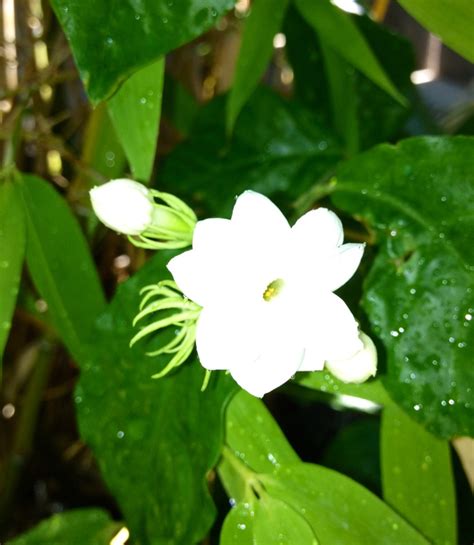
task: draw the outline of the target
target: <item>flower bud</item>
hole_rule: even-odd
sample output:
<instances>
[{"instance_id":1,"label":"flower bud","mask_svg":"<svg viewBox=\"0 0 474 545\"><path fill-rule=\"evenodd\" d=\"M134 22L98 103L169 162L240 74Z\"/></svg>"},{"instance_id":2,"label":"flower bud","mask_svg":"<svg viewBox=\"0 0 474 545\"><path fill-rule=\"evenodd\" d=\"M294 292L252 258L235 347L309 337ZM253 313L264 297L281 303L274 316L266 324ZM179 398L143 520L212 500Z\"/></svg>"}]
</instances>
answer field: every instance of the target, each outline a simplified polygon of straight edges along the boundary
<instances>
[{"instance_id":1,"label":"flower bud","mask_svg":"<svg viewBox=\"0 0 474 545\"><path fill-rule=\"evenodd\" d=\"M130 241L136 246L148 249L174 249L181 248L191 245L194 228L197 221L196 215L183 201L173 195L150 189L135 181L126 179L117 179L95 188L90 191L91 199L95 213L106 226L120 233L128 235Z\"/></svg>"},{"instance_id":2,"label":"flower bud","mask_svg":"<svg viewBox=\"0 0 474 545\"><path fill-rule=\"evenodd\" d=\"M372 340L365 333L360 332L359 337L363 344L363 348L357 352L350 358L343 360L331 361L327 361L325 365L328 370L338 379L346 383L360 383L364 382L371 376L375 376L377 368L377 353L376 348Z\"/></svg>"},{"instance_id":3,"label":"flower bud","mask_svg":"<svg viewBox=\"0 0 474 545\"><path fill-rule=\"evenodd\" d=\"M154 207L153 202L153 198L149 190L143 185L130 179L117 179L93 188L90 192L91 201L94 211L99 219L108 227L117 232L128 235L140 235L150 224L152 220Z\"/></svg>"}]
</instances>

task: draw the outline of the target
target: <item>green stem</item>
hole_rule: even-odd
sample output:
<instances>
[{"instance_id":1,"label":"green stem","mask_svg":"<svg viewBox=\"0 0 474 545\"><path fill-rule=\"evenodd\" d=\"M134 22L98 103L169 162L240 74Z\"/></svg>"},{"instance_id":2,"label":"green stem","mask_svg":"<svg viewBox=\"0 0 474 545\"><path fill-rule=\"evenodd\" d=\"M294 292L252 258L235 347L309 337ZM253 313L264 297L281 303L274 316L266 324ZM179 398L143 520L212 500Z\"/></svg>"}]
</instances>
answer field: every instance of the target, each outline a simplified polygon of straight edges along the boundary
<instances>
[{"instance_id":1,"label":"green stem","mask_svg":"<svg viewBox=\"0 0 474 545\"><path fill-rule=\"evenodd\" d=\"M21 140L21 124L23 116L23 107L17 111L15 120L13 124L13 128L11 132L10 138L6 141L5 146L4 154L2 162L2 167L6 169L11 168L15 163L15 159L19 144Z\"/></svg>"},{"instance_id":2,"label":"green stem","mask_svg":"<svg viewBox=\"0 0 474 545\"><path fill-rule=\"evenodd\" d=\"M302 194L294 204L295 213L294 214L295 219L299 218L303 214L311 208L315 202L331 194L335 189L337 183L332 173L319 180L306 192Z\"/></svg>"}]
</instances>

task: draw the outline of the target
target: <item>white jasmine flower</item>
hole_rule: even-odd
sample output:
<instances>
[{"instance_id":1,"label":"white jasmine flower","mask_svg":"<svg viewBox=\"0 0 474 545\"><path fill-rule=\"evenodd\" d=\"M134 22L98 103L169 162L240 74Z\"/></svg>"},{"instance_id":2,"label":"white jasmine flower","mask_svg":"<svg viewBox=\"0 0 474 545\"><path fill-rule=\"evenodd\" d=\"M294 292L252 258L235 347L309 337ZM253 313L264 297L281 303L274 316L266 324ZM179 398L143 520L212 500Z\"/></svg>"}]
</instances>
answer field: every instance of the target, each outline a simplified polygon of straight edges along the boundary
<instances>
[{"instance_id":1,"label":"white jasmine flower","mask_svg":"<svg viewBox=\"0 0 474 545\"><path fill-rule=\"evenodd\" d=\"M153 198L148 188L141 184L135 181L127 179L115 179L104 184L93 188L90 192L91 201L95 213L102 223L117 232L128 235L139 235L150 225L153 215Z\"/></svg>"},{"instance_id":2,"label":"white jasmine flower","mask_svg":"<svg viewBox=\"0 0 474 545\"><path fill-rule=\"evenodd\" d=\"M150 189L135 181L127 179L117 179L92 189L90 195L93 208L99 219L108 227L118 232L129 236L129 240L137 246L150 249L173 249L186 247L191 244L193 232L197 219L193 211L182 201L174 195Z\"/></svg>"},{"instance_id":3,"label":"white jasmine flower","mask_svg":"<svg viewBox=\"0 0 474 545\"><path fill-rule=\"evenodd\" d=\"M376 348L372 340L364 333L360 331L360 338L364 346L355 354L351 358L343 360L334 360L326 362L326 367L335 377L344 382L349 383L360 383L365 382L370 376L375 376L377 368L377 353Z\"/></svg>"},{"instance_id":4,"label":"white jasmine flower","mask_svg":"<svg viewBox=\"0 0 474 545\"><path fill-rule=\"evenodd\" d=\"M253 395L260 397L289 380L298 371L322 370L326 362L349 360L363 348L356 321L346 304L333 292L348 281L357 269L364 250L364 244L343 244L342 223L332 211L322 208L308 212L291 227L281 212L267 197L247 190L236 201L230 220L216 218L199 221L194 230L192 249L173 258L168 265L177 285L186 296L202 307L196 330L196 347L201 364L208 370L228 370L239 385Z\"/></svg>"}]
</instances>

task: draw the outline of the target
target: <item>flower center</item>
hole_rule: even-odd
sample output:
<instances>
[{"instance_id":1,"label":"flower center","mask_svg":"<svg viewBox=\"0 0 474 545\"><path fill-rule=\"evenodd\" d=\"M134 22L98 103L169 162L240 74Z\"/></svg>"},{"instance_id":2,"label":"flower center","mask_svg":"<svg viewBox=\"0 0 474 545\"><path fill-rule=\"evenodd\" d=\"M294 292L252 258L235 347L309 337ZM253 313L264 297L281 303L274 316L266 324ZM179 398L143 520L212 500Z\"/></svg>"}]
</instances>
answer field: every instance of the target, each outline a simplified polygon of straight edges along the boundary
<instances>
[{"instance_id":1,"label":"flower center","mask_svg":"<svg viewBox=\"0 0 474 545\"><path fill-rule=\"evenodd\" d=\"M276 279L269 283L265 290L263 294L263 299L268 302L275 298L281 291L284 285L284 283L283 279L278 278L280 279Z\"/></svg>"}]
</instances>

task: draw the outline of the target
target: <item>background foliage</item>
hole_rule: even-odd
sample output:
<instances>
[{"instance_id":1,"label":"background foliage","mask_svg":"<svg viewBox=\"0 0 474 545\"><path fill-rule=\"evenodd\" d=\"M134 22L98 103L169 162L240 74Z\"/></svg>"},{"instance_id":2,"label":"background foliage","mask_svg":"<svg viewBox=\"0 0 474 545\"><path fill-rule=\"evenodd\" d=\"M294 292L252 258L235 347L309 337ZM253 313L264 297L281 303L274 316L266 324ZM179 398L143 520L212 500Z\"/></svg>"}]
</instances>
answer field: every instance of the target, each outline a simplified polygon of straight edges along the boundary
<instances>
[{"instance_id":1,"label":"background foliage","mask_svg":"<svg viewBox=\"0 0 474 545\"><path fill-rule=\"evenodd\" d=\"M437 544L469 543L473 534L467 477L452 447L460 436L473 436L474 258L471 241L474 224L474 141L470 135L472 100L434 116L410 76L418 64L410 43L381 24L389 2L361 2L362 15L351 15L327 0L252 0L169 0L130 2L75 0L4 2L5 29L1 104L3 164L0 179L0 349L3 360L0 532L12 545L89 543L95 545L130 543L142 545L188 545L194 543L285 545ZM99 225L90 210L88 189L109 179L126 175L181 196L203 217L229 215L235 196L249 187L270 196L292 220L314 206L330 206L345 218L346 239L368 243L363 266L343 294L358 319L376 341L380 357L378 378L361 385L345 385L325 372L303 374L262 402L239 390L229 375L215 373L205 393L200 391L204 372L195 357L171 376L154 382L150 376L162 362L146 357L144 345L128 348L141 287L165 278L168 252L150 256ZM405 10L465 59L472 61L473 4L467 0L443 1L399 0Z\"/></svg>"}]
</instances>

